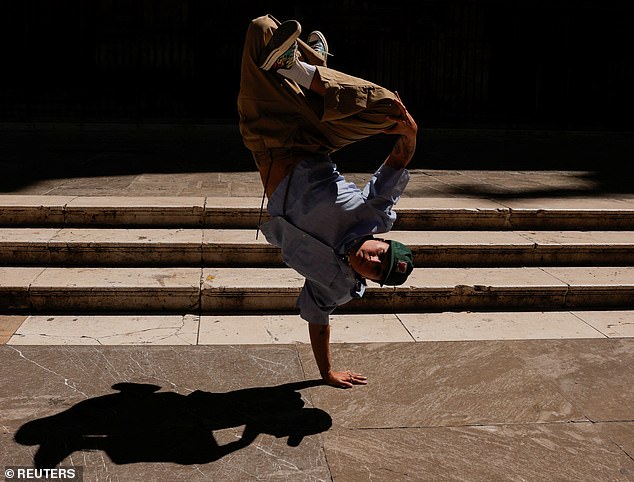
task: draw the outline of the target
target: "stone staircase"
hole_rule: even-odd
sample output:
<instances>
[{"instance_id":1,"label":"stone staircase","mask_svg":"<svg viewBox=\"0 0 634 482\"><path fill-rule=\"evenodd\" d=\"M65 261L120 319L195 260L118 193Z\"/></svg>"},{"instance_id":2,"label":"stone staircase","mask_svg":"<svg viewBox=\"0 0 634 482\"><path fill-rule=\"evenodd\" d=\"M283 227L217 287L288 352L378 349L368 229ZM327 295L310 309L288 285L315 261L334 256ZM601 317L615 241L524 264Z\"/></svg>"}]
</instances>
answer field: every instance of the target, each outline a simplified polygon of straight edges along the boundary
<instances>
[{"instance_id":1,"label":"stone staircase","mask_svg":"<svg viewBox=\"0 0 634 482\"><path fill-rule=\"evenodd\" d=\"M291 314L303 280L298 274L282 265L279 250L267 244L263 236L255 237L260 208L258 198L13 196L0 196L0 314L149 314L156 313L240 315ZM589 207L574 207L562 200L502 204L478 199L404 198L398 205L398 223L388 236L411 245L417 267L406 285L389 289L370 283L365 297L341 308L338 313L417 313L471 311L499 311L634 310L634 205L615 200L598 199Z\"/></svg>"}]
</instances>

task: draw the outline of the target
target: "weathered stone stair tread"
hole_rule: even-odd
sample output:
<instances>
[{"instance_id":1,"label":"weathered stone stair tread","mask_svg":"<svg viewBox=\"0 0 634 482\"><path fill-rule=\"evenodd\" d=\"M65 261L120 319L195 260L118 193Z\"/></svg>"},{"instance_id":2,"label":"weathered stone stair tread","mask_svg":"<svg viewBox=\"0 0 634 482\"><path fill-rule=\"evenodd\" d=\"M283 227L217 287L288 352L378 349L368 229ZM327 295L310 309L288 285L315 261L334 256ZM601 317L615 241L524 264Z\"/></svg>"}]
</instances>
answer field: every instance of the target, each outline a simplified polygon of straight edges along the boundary
<instances>
[{"instance_id":1,"label":"weathered stone stair tread","mask_svg":"<svg viewBox=\"0 0 634 482\"><path fill-rule=\"evenodd\" d=\"M285 268L80 268L2 267L0 271L0 304L3 312L168 312L241 313L294 312L295 301L304 279L293 270ZM340 311L401 312L520 309L525 310L548 309L634 308L634 267L549 267L545 268L438 268L415 269L406 285L394 288L382 287L370 282L365 298L346 304Z\"/></svg>"},{"instance_id":2,"label":"weathered stone stair tread","mask_svg":"<svg viewBox=\"0 0 634 482\"><path fill-rule=\"evenodd\" d=\"M0 195L0 225L61 226L65 225L172 226L186 227L195 226L245 228L255 228L258 221L260 203L258 197L117 197ZM395 208L399 216L397 222L398 229L532 229L545 228L568 229L634 229L634 199L581 198L506 200L494 200L471 198L446 198L402 198Z\"/></svg>"},{"instance_id":3,"label":"weathered stone stair tread","mask_svg":"<svg viewBox=\"0 0 634 482\"><path fill-rule=\"evenodd\" d=\"M81 228L5 228L0 231L0 264L11 265L104 266L171 266L238 265L259 265L281 264L281 257L277 248L268 244L262 234L255 240L255 230L237 230L189 228L183 229L154 228L148 229Z\"/></svg>"},{"instance_id":4,"label":"weathered stone stair tread","mask_svg":"<svg viewBox=\"0 0 634 482\"><path fill-rule=\"evenodd\" d=\"M6 265L125 266L279 266L282 262L279 250L267 243L262 234L256 239L254 230L191 228L187 229L39 228L3 228L0 232L0 263ZM392 231L384 237L402 241L412 248L417 266L423 267L442 266L494 266L577 265L613 265L634 264L634 233L626 231Z\"/></svg>"},{"instance_id":5,"label":"weathered stone stair tread","mask_svg":"<svg viewBox=\"0 0 634 482\"><path fill-rule=\"evenodd\" d=\"M236 227L256 226L260 205L257 198L225 197L224 198L148 196L140 197L52 196L0 195L0 225L51 225L55 226L70 225L122 225L175 226L183 227L213 225Z\"/></svg>"},{"instance_id":6,"label":"weathered stone stair tread","mask_svg":"<svg viewBox=\"0 0 634 482\"><path fill-rule=\"evenodd\" d=\"M18 330L11 334L9 345L217 345L310 343L305 322L296 315L220 315L208 314L162 315L124 315L40 314L21 318ZM376 314L334 314L330 320L334 328L331 339L333 343L411 342L482 340L523 340L534 339L615 338L634 337L634 310L611 311L590 311L512 312L455 312Z\"/></svg>"}]
</instances>

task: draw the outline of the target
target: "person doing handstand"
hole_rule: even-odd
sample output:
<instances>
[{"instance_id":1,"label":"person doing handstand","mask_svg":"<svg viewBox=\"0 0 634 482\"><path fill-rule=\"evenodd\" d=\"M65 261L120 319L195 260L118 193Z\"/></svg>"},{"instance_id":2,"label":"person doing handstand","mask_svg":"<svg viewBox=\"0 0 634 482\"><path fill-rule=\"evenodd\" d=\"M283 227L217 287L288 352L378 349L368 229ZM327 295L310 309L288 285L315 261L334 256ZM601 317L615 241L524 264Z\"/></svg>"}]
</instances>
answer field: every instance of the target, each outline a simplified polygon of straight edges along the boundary
<instances>
[{"instance_id":1,"label":"person doing handstand","mask_svg":"<svg viewBox=\"0 0 634 482\"><path fill-rule=\"evenodd\" d=\"M320 31L312 31L305 42L300 39L301 25L293 19L281 23L268 14L251 21L247 30L242 60L238 105L240 129L244 144L251 152L260 174L268 201L267 207L271 219L260 227L268 242L281 248L283 261L306 279L297 301L300 316L308 322L312 350L323 380L333 386L346 388L367 383L367 377L349 370L335 371L331 366L329 316L338 307L364 294L367 280L391 286L403 284L414 268L411 249L396 241L386 241L376 236L390 231L396 218L393 208L409 181L407 167L413 156L416 145L417 125L397 94L375 84L326 67L328 44ZM345 180L332 161L330 154L346 146L380 133L398 135L390 153L363 190Z\"/></svg>"}]
</instances>

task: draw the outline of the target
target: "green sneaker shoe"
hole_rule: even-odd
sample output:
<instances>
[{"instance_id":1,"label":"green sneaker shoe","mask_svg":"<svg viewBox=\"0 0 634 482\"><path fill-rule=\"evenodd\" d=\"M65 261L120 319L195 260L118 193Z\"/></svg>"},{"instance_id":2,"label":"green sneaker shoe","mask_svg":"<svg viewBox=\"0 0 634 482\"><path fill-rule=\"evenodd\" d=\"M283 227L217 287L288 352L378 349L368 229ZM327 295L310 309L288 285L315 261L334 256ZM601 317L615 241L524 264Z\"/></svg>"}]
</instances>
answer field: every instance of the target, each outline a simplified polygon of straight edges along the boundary
<instances>
[{"instance_id":1,"label":"green sneaker shoe","mask_svg":"<svg viewBox=\"0 0 634 482\"><path fill-rule=\"evenodd\" d=\"M330 55L328 49L328 44L326 40L324 35L319 31L312 31L309 35L307 39L307 44L314 50L321 55L324 61L326 61L328 55Z\"/></svg>"}]
</instances>

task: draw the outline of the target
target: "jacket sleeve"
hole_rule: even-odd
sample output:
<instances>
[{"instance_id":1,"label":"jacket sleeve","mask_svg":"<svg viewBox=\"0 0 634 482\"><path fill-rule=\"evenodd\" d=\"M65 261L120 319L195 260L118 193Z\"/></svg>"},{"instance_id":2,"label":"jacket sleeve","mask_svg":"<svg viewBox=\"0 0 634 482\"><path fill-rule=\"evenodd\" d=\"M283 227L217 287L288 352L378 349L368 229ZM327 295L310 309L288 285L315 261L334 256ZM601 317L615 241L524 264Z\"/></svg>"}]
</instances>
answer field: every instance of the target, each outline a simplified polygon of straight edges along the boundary
<instances>
[{"instance_id":1,"label":"jacket sleeve","mask_svg":"<svg viewBox=\"0 0 634 482\"><path fill-rule=\"evenodd\" d=\"M306 279L297 301L296 305L300 312L300 317L312 324L329 325L329 315L336 309L337 305L333 300L328 298L318 284Z\"/></svg>"},{"instance_id":2,"label":"jacket sleeve","mask_svg":"<svg viewBox=\"0 0 634 482\"><path fill-rule=\"evenodd\" d=\"M325 325L329 324L329 316L337 307L346 303L354 298L359 298L363 296L365 289L365 285L359 281L354 282L354 288L345 290L335 289L321 285L313 281L306 279L303 287L297 300L296 306L300 311L300 317L312 324L316 324Z\"/></svg>"},{"instance_id":3,"label":"jacket sleeve","mask_svg":"<svg viewBox=\"0 0 634 482\"><path fill-rule=\"evenodd\" d=\"M396 215L391 208L398 202L410 179L409 172L405 169L394 169L383 164L375 173L363 190L363 195L366 199L366 204L370 206L380 213L384 219L386 230L390 230L396 218Z\"/></svg>"}]
</instances>

